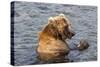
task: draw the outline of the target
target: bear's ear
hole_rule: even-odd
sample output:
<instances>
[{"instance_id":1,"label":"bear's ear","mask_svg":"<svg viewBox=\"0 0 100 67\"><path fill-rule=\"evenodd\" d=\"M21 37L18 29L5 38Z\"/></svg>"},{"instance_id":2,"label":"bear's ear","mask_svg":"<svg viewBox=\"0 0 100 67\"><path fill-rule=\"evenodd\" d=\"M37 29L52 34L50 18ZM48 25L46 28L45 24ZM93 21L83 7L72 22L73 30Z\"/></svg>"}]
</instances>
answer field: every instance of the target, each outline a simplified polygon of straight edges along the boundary
<instances>
[{"instance_id":1,"label":"bear's ear","mask_svg":"<svg viewBox=\"0 0 100 67\"><path fill-rule=\"evenodd\" d=\"M58 15L61 17L65 17L66 16L62 13Z\"/></svg>"},{"instance_id":2,"label":"bear's ear","mask_svg":"<svg viewBox=\"0 0 100 67\"><path fill-rule=\"evenodd\" d=\"M52 17L51 16L48 20L48 23L50 23L54 22L54 18Z\"/></svg>"}]
</instances>

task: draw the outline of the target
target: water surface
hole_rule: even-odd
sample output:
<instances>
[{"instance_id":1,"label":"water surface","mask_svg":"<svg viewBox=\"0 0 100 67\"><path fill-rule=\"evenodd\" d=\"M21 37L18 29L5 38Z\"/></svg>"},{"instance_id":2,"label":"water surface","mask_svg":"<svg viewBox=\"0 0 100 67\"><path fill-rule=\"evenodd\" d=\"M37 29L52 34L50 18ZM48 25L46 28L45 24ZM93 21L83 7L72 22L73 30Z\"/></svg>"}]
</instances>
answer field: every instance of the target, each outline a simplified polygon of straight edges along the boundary
<instances>
[{"instance_id":1,"label":"water surface","mask_svg":"<svg viewBox=\"0 0 100 67\"><path fill-rule=\"evenodd\" d=\"M11 18L14 18L14 48L11 49L14 49L15 59L14 58L15 65L26 65L35 64L39 64L42 62L37 59L37 57L36 48L38 44L38 32L42 30L43 27L47 24L48 20L49 17L58 15L58 14L62 13L69 18L72 23L73 29L75 30L76 34L69 42L69 47L73 49L74 48L76 47L74 43L79 44L77 43L81 40L79 39L87 39L90 45L89 48L83 51L73 50L69 52L68 58L74 62L89 61L93 61L97 60L97 7L95 6L79 6L75 5L59 4L49 4L43 3L25 2L14 2L14 6L11 7L14 7L14 17Z\"/></svg>"}]
</instances>

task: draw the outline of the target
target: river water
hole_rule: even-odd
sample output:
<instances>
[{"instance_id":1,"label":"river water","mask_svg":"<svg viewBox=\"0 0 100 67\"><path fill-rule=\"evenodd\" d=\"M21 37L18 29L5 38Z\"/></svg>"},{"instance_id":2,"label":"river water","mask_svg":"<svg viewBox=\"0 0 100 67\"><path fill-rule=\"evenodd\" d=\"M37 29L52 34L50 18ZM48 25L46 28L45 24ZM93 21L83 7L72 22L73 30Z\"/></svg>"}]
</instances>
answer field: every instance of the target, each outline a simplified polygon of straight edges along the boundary
<instances>
[{"instance_id":1,"label":"river water","mask_svg":"<svg viewBox=\"0 0 100 67\"><path fill-rule=\"evenodd\" d=\"M81 38L82 39L87 39L90 46L89 47L89 48L83 51L73 50L69 52L68 58L74 62L89 61L96 61L97 59L97 7L95 6L86 6L80 5L82 6L77 5L59 4L42 3L30 2L22 2L18 1L20 2L14 2L14 6L12 6L10 7L14 7L14 14L14 47L11 49L14 49L14 59L15 65L28 65L37 64L41 64L41 60L40 62L37 58L36 48L38 44L38 32L42 30L42 29L47 23L49 17L54 16L55 16L61 13L65 14L65 16L67 16L71 22L74 30L76 33L76 34L69 42L69 47L73 49L74 48L76 47L74 43L78 44Z\"/></svg>"}]
</instances>

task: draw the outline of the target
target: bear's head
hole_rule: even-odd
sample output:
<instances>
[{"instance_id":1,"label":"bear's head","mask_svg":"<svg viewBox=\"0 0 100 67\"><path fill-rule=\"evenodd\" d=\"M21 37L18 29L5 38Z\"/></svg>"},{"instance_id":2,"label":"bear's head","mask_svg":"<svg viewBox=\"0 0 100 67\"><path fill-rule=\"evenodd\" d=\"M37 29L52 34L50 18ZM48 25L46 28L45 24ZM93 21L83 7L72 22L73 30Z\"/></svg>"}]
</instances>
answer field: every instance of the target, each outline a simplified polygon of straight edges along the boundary
<instances>
[{"instance_id":1,"label":"bear's head","mask_svg":"<svg viewBox=\"0 0 100 67\"><path fill-rule=\"evenodd\" d=\"M44 29L43 30L44 33L49 35L50 36L51 36L57 39L63 39L64 40L68 38L69 39L73 38L71 37L75 35L75 33L72 29L71 23L68 19L67 16L66 18L64 14L60 14L57 16L51 17L48 19L48 23Z\"/></svg>"}]
</instances>

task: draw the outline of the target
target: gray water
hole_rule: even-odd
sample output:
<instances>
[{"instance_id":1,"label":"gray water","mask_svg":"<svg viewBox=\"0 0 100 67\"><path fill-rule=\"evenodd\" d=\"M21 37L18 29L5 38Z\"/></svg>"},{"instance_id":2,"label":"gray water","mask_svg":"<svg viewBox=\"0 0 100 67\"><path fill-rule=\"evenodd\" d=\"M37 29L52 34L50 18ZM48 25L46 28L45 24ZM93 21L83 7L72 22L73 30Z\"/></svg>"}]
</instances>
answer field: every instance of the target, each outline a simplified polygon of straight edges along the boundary
<instances>
[{"instance_id":1,"label":"gray water","mask_svg":"<svg viewBox=\"0 0 100 67\"><path fill-rule=\"evenodd\" d=\"M96 61L97 59L97 7L95 6L79 6L75 5L59 4L50 4L42 3L24 2L15 2L14 11L15 12L14 19L14 51L15 57L14 62L15 60L15 65L26 65L35 64L39 64L42 62L37 59L37 57L36 48L38 44L38 32L42 30L43 27L47 24L48 20L49 17L58 15L58 14L62 13L69 18L72 23L73 28L76 33L76 34L69 42L69 47L73 49L74 48L76 47L74 43L79 44L77 43L81 40L79 39L87 39L89 43L89 48L83 51L73 50L69 52L68 58L74 62L89 61Z\"/></svg>"}]
</instances>

